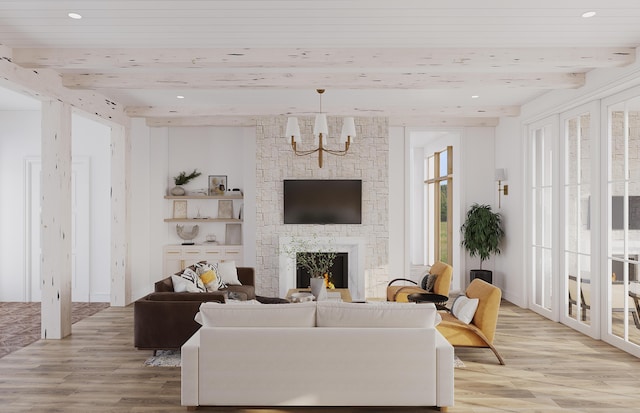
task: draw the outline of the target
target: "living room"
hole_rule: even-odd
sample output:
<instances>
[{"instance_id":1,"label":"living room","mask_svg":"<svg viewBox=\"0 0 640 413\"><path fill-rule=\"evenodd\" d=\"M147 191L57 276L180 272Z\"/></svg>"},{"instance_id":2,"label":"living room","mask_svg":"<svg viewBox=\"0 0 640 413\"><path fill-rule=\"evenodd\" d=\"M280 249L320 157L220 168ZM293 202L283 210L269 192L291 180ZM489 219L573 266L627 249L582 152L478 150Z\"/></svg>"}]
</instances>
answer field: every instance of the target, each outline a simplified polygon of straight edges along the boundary
<instances>
[{"instance_id":1,"label":"living room","mask_svg":"<svg viewBox=\"0 0 640 413\"><path fill-rule=\"evenodd\" d=\"M637 196L634 151L640 66L634 59L638 41L629 19L634 16L634 3L597 11L609 21L618 18L624 40L577 39L599 29L604 39L612 23L590 29L578 14L564 26L576 29L564 43L547 40L521 56L525 63L516 63L506 35L493 42L500 63L517 68L509 72L508 86L479 69L470 76L481 97L454 89L457 72L452 71L449 86L435 93L433 84L406 91L399 100L394 89L376 99L358 89L344 89L344 78L334 84L303 86L300 78L309 68L294 66L294 57L278 70L293 72L291 94L280 91L284 80L264 74L272 86L237 87L245 94L221 93L217 101L194 85L182 91L174 84L164 95L148 82L169 82L157 72L145 79L142 66L119 79L110 62L104 70L123 83L109 90L109 77L93 72L80 76L82 56L109 61L108 53L96 46L65 50L6 43L0 68L11 104L29 99L22 108L4 106L0 114L0 179L6 194L0 198L0 301L37 301L43 274L63 274L54 258L60 255L84 258L86 279L54 279L74 286L64 290L64 300L110 301L113 308L125 307L152 290L154 282L165 277L163 248L180 244L173 218L174 199L165 199L177 173L197 170L203 174L185 186L190 193L208 189L208 175L227 176L227 189L240 189L243 200L233 200L233 217L242 211L241 264L256 268L256 288L263 296L282 297L284 288L279 263L279 241L285 237L315 235L322 237L364 239L362 291L358 298L382 298L389 279L417 275L415 269L430 263L421 254L422 224L416 218L416 185L422 180L415 167L424 156L452 145L454 154L453 276L452 295L465 290L469 272L480 264L460 247L460 226L471 203L489 204L502 215L507 235L498 254L486 263L505 299L504 315L515 318L541 314L552 326L559 322L607 346L617 356L618 349L640 358L640 344L630 292L637 280L638 231L631 216L618 227L610 222L614 202ZM53 165L91 170L82 184L90 207L85 217L86 243L74 232L74 242L89 251L78 253L65 244L44 240L45 265L39 268L38 194L39 156L44 176L60 178ZM283 180L359 178L363 185L363 223L356 225L292 225L283 223ZM354 116L357 134L344 158L327 154L320 169L317 156L296 157L285 134L288 114L297 116L303 127L302 149L310 148L313 114L319 110L315 87L327 87L322 107L330 119L329 147L338 146L339 128L345 116ZM38 99L74 107L70 122L73 162L54 163L56 156L67 154L66 145L40 150L50 132L67 127L39 127L43 119L62 119ZM220 245L226 245L226 223L190 222L185 227L199 226L198 244L214 234ZM57 201L51 181L46 181L43 206L52 218L70 215ZM215 215L209 201L187 200L188 217ZM419 89L429 90L443 104L405 105ZM529 94L508 104L496 103L504 90L515 89L513 81ZM152 67L153 53L127 52L123 46L117 66L139 57ZM553 181L534 186L538 166L546 168ZM390 51L380 50L388 65L377 71L399 71ZM257 69L255 65L224 72L241 85L237 77ZM590 179L579 182L563 181L577 170L589 171ZM545 77L545 88L533 80L541 66L557 75ZM225 76L195 74L194 80L210 84ZM166 103L179 93L199 104ZM57 64L65 75L41 78L35 71L47 74ZM47 310L63 319L68 308L56 304ZM460 61L476 56L457 43ZM127 89L128 81L146 85L145 93ZM590 294L590 302L571 304L572 296ZM507 179L498 184L494 176L498 168L507 171ZM214 66L224 59L216 54L201 64ZM437 57L456 67L458 60L434 52ZM607 180L605 170L629 172ZM153 94L161 106L142 99L144 93ZM393 103L386 110L375 111L385 98ZM408 57L407 66L421 67L416 56ZM581 11L585 3L572 2L572 12ZM486 72L493 62L487 57L480 66ZM588 157L576 157L576 150L591 150ZM51 288L41 293L50 299L57 295ZM340 71L324 61L324 72ZM72 68L54 59L68 57ZM271 64L282 57L260 57ZM544 147L545 156L535 157L536 149ZM268 97L264 91L271 88L280 92ZM110 99L94 97L110 90ZM360 55L360 63L376 59ZM551 17L560 12L549 5ZM471 352L470 360L484 359ZM117 96L129 102L120 106ZM537 195L552 192L551 199ZM544 67L542 60L557 62Z\"/></svg>"}]
</instances>

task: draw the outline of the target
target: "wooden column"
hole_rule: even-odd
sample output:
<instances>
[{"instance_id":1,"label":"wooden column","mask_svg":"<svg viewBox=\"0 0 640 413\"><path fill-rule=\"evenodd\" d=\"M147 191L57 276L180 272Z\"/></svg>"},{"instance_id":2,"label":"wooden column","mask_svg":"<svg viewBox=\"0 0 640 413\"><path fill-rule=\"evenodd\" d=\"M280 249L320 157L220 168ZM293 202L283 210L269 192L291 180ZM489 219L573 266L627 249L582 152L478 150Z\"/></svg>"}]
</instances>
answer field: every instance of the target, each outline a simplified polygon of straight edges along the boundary
<instances>
[{"instance_id":1,"label":"wooden column","mask_svg":"<svg viewBox=\"0 0 640 413\"><path fill-rule=\"evenodd\" d=\"M122 126L114 126L111 130L111 218L112 222L111 229L111 306L125 306L131 302L131 277L129 261L129 248L128 243L130 231L128 200L130 196L130 157L131 153L130 134L130 129Z\"/></svg>"},{"instance_id":2,"label":"wooden column","mask_svg":"<svg viewBox=\"0 0 640 413\"><path fill-rule=\"evenodd\" d=\"M41 274L42 283L41 320L41 335L43 339L60 339L71 334L71 280L72 276L71 255L72 248L71 239L72 234L71 229L72 200L71 191L72 146L71 133L71 106L56 100L42 102L42 144L41 211L42 251Z\"/></svg>"}]
</instances>

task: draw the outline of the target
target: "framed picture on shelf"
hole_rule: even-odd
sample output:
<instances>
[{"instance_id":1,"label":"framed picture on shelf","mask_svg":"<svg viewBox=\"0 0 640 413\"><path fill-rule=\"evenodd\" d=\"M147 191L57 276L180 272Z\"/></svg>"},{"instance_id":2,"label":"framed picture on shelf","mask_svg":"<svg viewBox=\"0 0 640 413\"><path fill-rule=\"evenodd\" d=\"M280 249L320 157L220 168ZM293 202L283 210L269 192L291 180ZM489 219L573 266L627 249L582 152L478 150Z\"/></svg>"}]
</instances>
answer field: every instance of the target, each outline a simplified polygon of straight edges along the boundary
<instances>
[{"instance_id":1,"label":"framed picture on shelf","mask_svg":"<svg viewBox=\"0 0 640 413\"><path fill-rule=\"evenodd\" d=\"M218 201L218 218L233 218L233 201L231 200L222 200Z\"/></svg>"},{"instance_id":2,"label":"framed picture on shelf","mask_svg":"<svg viewBox=\"0 0 640 413\"><path fill-rule=\"evenodd\" d=\"M226 224L225 237L225 244L230 245L242 245L242 229L241 224Z\"/></svg>"},{"instance_id":3,"label":"framed picture on shelf","mask_svg":"<svg viewBox=\"0 0 640 413\"><path fill-rule=\"evenodd\" d=\"M227 189L227 175L208 175L208 192L210 196L217 195L224 195Z\"/></svg>"},{"instance_id":4,"label":"framed picture on shelf","mask_svg":"<svg viewBox=\"0 0 640 413\"><path fill-rule=\"evenodd\" d=\"M187 201L185 200L174 200L173 203L173 218L176 219L186 219L187 217Z\"/></svg>"}]
</instances>

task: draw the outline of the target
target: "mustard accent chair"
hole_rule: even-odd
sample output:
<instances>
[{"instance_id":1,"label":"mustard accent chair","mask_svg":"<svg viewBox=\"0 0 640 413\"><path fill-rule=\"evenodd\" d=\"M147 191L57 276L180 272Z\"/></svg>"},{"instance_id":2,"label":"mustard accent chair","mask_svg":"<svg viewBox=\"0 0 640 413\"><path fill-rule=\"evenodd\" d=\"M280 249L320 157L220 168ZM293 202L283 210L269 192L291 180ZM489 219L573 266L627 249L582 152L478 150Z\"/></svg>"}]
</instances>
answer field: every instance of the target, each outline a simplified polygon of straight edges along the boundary
<instances>
[{"instance_id":1,"label":"mustard accent chair","mask_svg":"<svg viewBox=\"0 0 640 413\"><path fill-rule=\"evenodd\" d=\"M427 293L427 291L418 286L417 283L408 279L398 278L389 282L387 288L387 301L408 302L408 295L415 293ZM438 275L437 276L432 293L448 296L454 269L449 265L443 262L437 262L431 266L429 273ZM405 281L416 285L391 285L397 281Z\"/></svg>"},{"instance_id":2,"label":"mustard accent chair","mask_svg":"<svg viewBox=\"0 0 640 413\"><path fill-rule=\"evenodd\" d=\"M501 299L501 289L480 279L474 279L465 291L465 295L470 298L479 298L479 303L476 312L470 324L466 324L460 321L449 312L441 311L442 321L436 328L454 347L471 347L490 348L498 359L501 365L505 364L504 360L493 345Z\"/></svg>"}]
</instances>

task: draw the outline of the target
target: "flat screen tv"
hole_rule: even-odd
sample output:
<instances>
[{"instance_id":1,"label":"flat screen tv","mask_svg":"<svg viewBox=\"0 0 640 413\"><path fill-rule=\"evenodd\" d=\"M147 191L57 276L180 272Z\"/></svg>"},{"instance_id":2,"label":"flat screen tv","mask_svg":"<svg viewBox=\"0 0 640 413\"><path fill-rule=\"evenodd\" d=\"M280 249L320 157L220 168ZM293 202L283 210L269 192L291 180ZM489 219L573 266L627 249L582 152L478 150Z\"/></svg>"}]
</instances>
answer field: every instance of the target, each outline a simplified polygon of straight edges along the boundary
<instances>
[{"instance_id":1,"label":"flat screen tv","mask_svg":"<svg viewBox=\"0 0 640 413\"><path fill-rule=\"evenodd\" d=\"M284 224L361 224L362 206L362 180L339 179L337 180L284 180Z\"/></svg>"}]
</instances>

